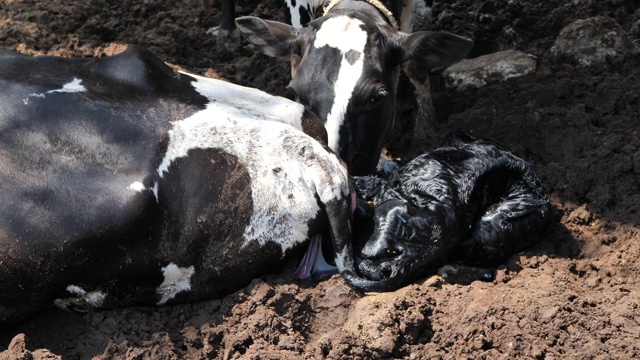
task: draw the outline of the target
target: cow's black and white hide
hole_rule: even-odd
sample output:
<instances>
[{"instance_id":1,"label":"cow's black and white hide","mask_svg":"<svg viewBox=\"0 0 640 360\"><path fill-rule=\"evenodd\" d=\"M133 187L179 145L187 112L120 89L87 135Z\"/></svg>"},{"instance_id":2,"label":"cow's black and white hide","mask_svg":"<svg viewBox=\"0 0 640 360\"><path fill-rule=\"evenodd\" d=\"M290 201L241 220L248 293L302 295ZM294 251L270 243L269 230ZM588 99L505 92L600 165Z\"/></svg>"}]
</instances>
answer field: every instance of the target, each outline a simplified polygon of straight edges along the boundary
<instances>
[{"instance_id":1,"label":"cow's black and white hide","mask_svg":"<svg viewBox=\"0 0 640 360\"><path fill-rule=\"evenodd\" d=\"M329 4L330 0L279 0L283 6L285 21L295 27L300 28L304 26L313 19L321 15L325 6ZM221 19L220 25L210 31L217 35L216 31L222 30L225 33L230 33L236 30L234 21L236 17L235 8L235 0L219 0ZM212 0L202 0L203 6L208 12L212 5Z\"/></svg>"},{"instance_id":2,"label":"cow's black and white hide","mask_svg":"<svg viewBox=\"0 0 640 360\"><path fill-rule=\"evenodd\" d=\"M252 17L241 17L235 20L241 34L260 51L270 56L292 56L292 79L288 87L293 98L309 107L324 121L328 134L329 146L344 159L352 175L366 175L374 172L387 134L395 118L397 84L401 64L411 64L411 70L422 69L423 73L414 75L421 87L428 78L428 68L445 67L465 57L473 46L473 40L443 32L418 32L410 34L401 30L405 24L410 28L412 12L407 10L407 4L414 2L401 0L376 1L364 0L343 0L330 2L323 16L311 21L302 29L281 23Z\"/></svg>"},{"instance_id":3,"label":"cow's black and white hide","mask_svg":"<svg viewBox=\"0 0 640 360\"><path fill-rule=\"evenodd\" d=\"M325 130L315 115L297 103L248 88L172 70L147 51L133 47L113 57L94 59L70 59L51 57L32 57L0 50L0 289L0 326L7 325L55 302L61 308L83 311L116 306L165 304L219 297L241 288L251 280L271 271L306 243L309 237L326 231L332 236L338 269L353 286L368 287L355 276L351 247L351 215L354 202L346 167L325 145L305 133L321 139Z\"/></svg>"},{"instance_id":4,"label":"cow's black and white hide","mask_svg":"<svg viewBox=\"0 0 640 360\"><path fill-rule=\"evenodd\" d=\"M548 196L532 166L506 149L487 141L459 135L449 145L424 154L401 166L385 178L372 176L354 178L354 185L359 198L358 209L354 218L357 267L362 276L385 283L385 288L396 288L416 279L427 275L448 262L459 262L466 265L481 266L495 266L509 256L529 245L550 221L552 210Z\"/></svg>"}]
</instances>

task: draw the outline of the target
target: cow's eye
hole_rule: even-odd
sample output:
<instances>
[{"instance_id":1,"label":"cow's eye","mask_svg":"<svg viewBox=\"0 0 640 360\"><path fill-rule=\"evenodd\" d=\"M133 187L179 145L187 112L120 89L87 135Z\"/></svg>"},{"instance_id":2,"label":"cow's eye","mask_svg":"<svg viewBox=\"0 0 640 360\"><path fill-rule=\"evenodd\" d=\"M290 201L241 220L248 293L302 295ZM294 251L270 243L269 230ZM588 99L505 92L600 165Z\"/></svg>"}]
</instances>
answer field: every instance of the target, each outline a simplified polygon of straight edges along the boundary
<instances>
[{"instance_id":1,"label":"cow's eye","mask_svg":"<svg viewBox=\"0 0 640 360\"><path fill-rule=\"evenodd\" d=\"M382 87L369 91L363 90L356 99L350 106L353 106L352 110L359 111L369 111L374 109L379 106L384 99L388 93L386 89Z\"/></svg>"},{"instance_id":2,"label":"cow's eye","mask_svg":"<svg viewBox=\"0 0 640 360\"><path fill-rule=\"evenodd\" d=\"M370 105L372 105L376 104L382 100L384 99L384 97L389 93L383 87L372 92L369 96L368 101Z\"/></svg>"}]
</instances>

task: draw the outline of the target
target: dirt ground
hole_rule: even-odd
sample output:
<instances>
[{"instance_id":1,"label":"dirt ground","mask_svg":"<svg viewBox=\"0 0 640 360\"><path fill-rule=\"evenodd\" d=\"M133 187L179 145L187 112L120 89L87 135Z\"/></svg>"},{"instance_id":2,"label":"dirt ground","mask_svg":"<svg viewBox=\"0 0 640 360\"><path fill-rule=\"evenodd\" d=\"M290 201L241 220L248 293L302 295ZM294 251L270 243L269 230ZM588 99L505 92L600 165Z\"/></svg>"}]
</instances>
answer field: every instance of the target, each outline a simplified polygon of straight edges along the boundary
<instances>
[{"instance_id":1,"label":"dirt ground","mask_svg":"<svg viewBox=\"0 0 640 360\"><path fill-rule=\"evenodd\" d=\"M440 131L429 140L388 144L395 156L412 156L436 145L457 130L498 141L532 162L550 191L556 211L556 220L537 246L514 256L498 269L496 281L465 285L443 284L431 277L395 292L360 296L336 276L315 286L294 280L295 261L225 298L198 303L156 308L128 308L79 315L49 309L0 334L0 359L88 359L178 359L421 358L626 359L640 358L640 56L615 57L604 66L586 68L551 58L550 49L562 28L575 20L602 14L614 19L640 46L640 2L631 0L455 0L435 2L432 29L453 31L477 39L473 57L505 49L519 49L535 56L539 65L535 74L462 92L445 88L438 76L432 84ZM0 45L33 55L102 56L120 52L126 44L142 44L166 61L190 71L264 89L275 94L283 94L290 70L286 59L272 59L243 48L233 54L217 48L215 39L204 32L219 21L219 12L204 13L199 1L139 0L90 0L80 1L0 0ZM271 19L283 19L278 0L242 1L236 6L240 15L252 14ZM409 82L401 80L398 126L410 121L415 111Z\"/></svg>"}]
</instances>

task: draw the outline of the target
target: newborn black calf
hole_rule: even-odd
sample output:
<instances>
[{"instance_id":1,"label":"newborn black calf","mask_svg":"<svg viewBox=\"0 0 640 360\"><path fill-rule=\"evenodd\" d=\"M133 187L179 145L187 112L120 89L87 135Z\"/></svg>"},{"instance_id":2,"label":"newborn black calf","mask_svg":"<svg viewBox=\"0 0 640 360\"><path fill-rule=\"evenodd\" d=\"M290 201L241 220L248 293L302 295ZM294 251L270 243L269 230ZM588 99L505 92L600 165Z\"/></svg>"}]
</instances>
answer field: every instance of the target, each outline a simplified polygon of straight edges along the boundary
<instances>
[{"instance_id":1,"label":"newborn black calf","mask_svg":"<svg viewBox=\"0 0 640 360\"><path fill-rule=\"evenodd\" d=\"M490 142L459 135L449 145L419 156L385 177L355 177L354 184L359 198L358 209L354 220L358 259L358 270L362 276L375 280L381 280L391 288L397 288L417 278L424 276L448 262L454 261L475 266L495 266L509 256L531 244L535 234L543 230L551 218L551 205L545 190L530 164L507 150Z\"/></svg>"}]
</instances>

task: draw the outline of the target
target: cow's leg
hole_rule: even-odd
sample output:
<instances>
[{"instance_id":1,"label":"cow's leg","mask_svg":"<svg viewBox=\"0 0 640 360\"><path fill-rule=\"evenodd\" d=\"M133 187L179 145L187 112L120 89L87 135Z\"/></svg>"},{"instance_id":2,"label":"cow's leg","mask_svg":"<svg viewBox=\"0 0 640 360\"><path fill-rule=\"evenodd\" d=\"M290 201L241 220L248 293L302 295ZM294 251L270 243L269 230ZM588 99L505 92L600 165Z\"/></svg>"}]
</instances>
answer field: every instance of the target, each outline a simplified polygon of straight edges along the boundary
<instances>
[{"instance_id":1,"label":"cow's leg","mask_svg":"<svg viewBox=\"0 0 640 360\"><path fill-rule=\"evenodd\" d=\"M235 30L235 0L222 0L221 9L222 14L221 27L224 31L231 32Z\"/></svg>"},{"instance_id":2,"label":"cow's leg","mask_svg":"<svg viewBox=\"0 0 640 360\"><path fill-rule=\"evenodd\" d=\"M213 27L207 30L207 34L212 35L217 37L217 46L219 50L233 51L240 47L240 36L235 25L235 0L221 0L221 10L222 18L219 26Z\"/></svg>"},{"instance_id":3,"label":"cow's leg","mask_svg":"<svg viewBox=\"0 0 640 360\"><path fill-rule=\"evenodd\" d=\"M452 263L439 268L437 272L447 283L468 284L474 281L494 281L496 272L494 266L503 261L509 256L532 244L535 239L534 235L549 222L551 210L548 200L537 198L526 199L526 196L508 200L491 207L472 228L469 236L461 241L453 251L451 257Z\"/></svg>"},{"instance_id":4,"label":"cow's leg","mask_svg":"<svg viewBox=\"0 0 640 360\"><path fill-rule=\"evenodd\" d=\"M229 51L233 51L240 47L240 36L235 26L235 20L236 16L235 11L235 0L222 0L221 10L222 14L222 18L217 43L219 49L223 48Z\"/></svg>"},{"instance_id":5,"label":"cow's leg","mask_svg":"<svg viewBox=\"0 0 640 360\"><path fill-rule=\"evenodd\" d=\"M551 205L547 199L526 195L513 197L490 207L482 217L472 228L469 236L460 243L454 251L454 257L467 264L483 266L491 266L499 263L509 256L532 244L536 239L535 235L548 224L552 214Z\"/></svg>"}]
</instances>

